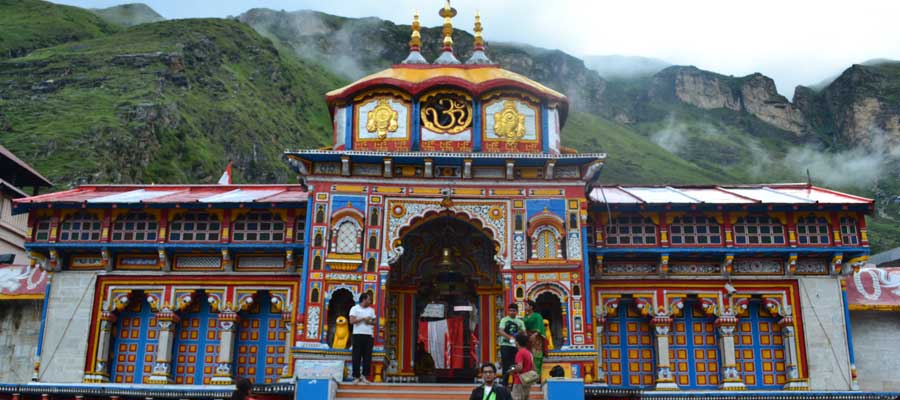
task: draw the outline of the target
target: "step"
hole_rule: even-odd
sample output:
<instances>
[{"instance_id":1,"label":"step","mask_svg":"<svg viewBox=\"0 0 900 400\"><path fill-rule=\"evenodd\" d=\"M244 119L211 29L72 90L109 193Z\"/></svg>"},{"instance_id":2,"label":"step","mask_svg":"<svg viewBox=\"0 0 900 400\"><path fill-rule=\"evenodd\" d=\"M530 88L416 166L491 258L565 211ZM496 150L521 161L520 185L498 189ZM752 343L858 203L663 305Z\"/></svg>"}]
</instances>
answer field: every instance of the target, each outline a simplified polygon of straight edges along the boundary
<instances>
[{"instance_id":1,"label":"step","mask_svg":"<svg viewBox=\"0 0 900 400\"><path fill-rule=\"evenodd\" d=\"M392 383L376 384L357 384L341 383L338 388L336 398L361 400L372 399L423 399L440 400L463 399L467 398L476 385L454 384L396 384ZM528 400L543 400L543 395L540 386L533 386Z\"/></svg>"}]
</instances>

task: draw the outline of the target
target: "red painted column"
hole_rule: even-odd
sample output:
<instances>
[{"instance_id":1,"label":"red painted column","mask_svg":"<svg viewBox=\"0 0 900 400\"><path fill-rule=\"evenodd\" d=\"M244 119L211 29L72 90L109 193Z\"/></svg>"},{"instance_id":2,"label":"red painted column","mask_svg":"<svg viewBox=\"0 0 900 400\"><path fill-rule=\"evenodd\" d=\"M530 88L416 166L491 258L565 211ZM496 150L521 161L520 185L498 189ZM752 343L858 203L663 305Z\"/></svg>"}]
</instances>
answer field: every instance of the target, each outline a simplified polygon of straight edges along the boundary
<instances>
[{"instance_id":1,"label":"red painted column","mask_svg":"<svg viewBox=\"0 0 900 400\"><path fill-rule=\"evenodd\" d=\"M860 244L867 247L869 246L868 235L866 221L864 213L857 213L856 220L858 221L858 225L860 240Z\"/></svg>"},{"instance_id":2,"label":"red painted column","mask_svg":"<svg viewBox=\"0 0 900 400\"><path fill-rule=\"evenodd\" d=\"M830 212L830 218L832 233L833 244L836 246L843 246L843 241L841 231L840 215L836 212L832 211L834 212Z\"/></svg>"},{"instance_id":3,"label":"red painted column","mask_svg":"<svg viewBox=\"0 0 900 400\"><path fill-rule=\"evenodd\" d=\"M790 247L797 247L798 241L798 235L795 221L794 217L794 213L792 211L786 213L787 223L788 239L788 243Z\"/></svg>"}]
</instances>

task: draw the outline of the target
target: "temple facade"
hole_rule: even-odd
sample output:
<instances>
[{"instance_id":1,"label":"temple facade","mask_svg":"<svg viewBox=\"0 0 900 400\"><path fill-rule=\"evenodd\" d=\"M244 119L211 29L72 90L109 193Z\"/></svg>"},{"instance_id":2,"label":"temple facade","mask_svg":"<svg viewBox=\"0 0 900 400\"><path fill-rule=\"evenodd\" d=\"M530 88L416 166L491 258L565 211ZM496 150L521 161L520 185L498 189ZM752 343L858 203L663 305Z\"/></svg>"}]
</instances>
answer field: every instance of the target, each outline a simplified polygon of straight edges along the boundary
<instances>
[{"instance_id":1,"label":"temple facade","mask_svg":"<svg viewBox=\"0 0 900 400\"><path fill-rule=\"evenodd\" d=\"M606 154L576 152L559 144L569 105L564 95L494 63L487 56L476 18L474 54L462 62L453 52L451 19L456 11L444 7L444 49L432 63L421 56L418 20L414 22L408 59L325 95L335 124L331 149L287 151L283 159L297 173L299 185L84 185L71 190L14 200L17 213L27 213L27 251L32 264L52 274L32 378L48 384L87 383L89 388L126 388L121 396L156 396L231 384L242 376L264 385L290 381L312 362L349 360L347 314L361 292L372 295L377 316L372 382L474 382L481 362L499 362L497 325L507 305L533 300L546 322L550 344L542 374L560 365L568 378L582 379L589 395L669 391L727 390L756 391L847 391L857 389L846 289L840 278L864 263L869 253L865 216L873 211L872 200L805 184L691 186L625 186L601 183ZM432 369L421 368L426 354L435 362Z\"/></svg>"}]
</instances>

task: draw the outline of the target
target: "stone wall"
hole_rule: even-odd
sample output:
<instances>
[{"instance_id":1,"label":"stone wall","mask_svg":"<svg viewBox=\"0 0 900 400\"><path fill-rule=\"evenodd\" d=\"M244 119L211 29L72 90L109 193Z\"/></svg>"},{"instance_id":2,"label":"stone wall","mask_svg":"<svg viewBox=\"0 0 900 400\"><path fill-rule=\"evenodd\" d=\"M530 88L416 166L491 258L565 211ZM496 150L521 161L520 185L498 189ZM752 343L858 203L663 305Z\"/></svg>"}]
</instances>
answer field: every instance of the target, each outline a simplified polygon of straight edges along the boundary
<instances>
[{"instance_id":1,"label":"stone wall","mask_svg":"<svg viewBox=\"0 0 900 400\"><path fill-rule=\"evenodd\" d=\"M810 378L810 389L815 390L850 390L850 366L846 335L846 327L844 321L843 302L839 281L832 277L804 277L799 279L801 309L806 341L805 348Z\"/></svg>"},{"instance_id":2,"label":"stone wall","mask_svg":"<svg viewBox=\"0 0 900 400\"><path fill-rule=\"evenodd\" d=\"M93 272L80 272L66 271L52 275L51 290L46 319L39 381L43 382L64 383L81 383L83 378L94 294L97 274Z\"/></svg>"},{"instance_id":3,"label":"stone wall","mask_svg":"<svg viewBox=\"0 0 900 400\"><path fill-rule=\"evenodd\" d=\"M0 304L0 383L24 383L30 381L32 374L34 357L39 335L42 300L2 300Z\"/></svg>"},{"instance_id":4,"label":"stone wall","mask_svg":"<svg viewBox=\"0 0 900 400\"><path fill-rule=\"evenodd\" d=\"M900 391L900 358L897 354L898 333L900 333L900 312L880 311L851 311L851 319L852 335L857 372L860 389L864 391Z\"/></svg>"}]
</instances>

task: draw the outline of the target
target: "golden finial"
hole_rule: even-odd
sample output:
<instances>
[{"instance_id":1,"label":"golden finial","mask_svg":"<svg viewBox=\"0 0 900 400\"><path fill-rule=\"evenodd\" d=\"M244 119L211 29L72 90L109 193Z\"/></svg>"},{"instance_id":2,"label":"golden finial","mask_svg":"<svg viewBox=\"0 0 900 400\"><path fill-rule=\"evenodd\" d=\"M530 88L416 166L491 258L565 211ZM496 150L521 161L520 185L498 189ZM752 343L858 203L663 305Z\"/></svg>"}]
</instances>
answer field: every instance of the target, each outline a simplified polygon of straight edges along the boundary
<instances>
[{"instance_id":1,"label":"golden finial","mask_svg":"<svg viewBox=\"0 0 900 400\"><path fill-rule=\"evenodd\" d=\"M483 50L484 46L484 42L482 36L482 25L480 21L480 14L477 10L475 14L474 35L474 48L477 50Z\"/></svg>"},{"instance_id":2,"label":"golden finial","mask_svg":"<svg viewBox=\"0 0 900 400\"><path fill-rule=\"evenodd\" d=\"M419 30L420 30L419 14L418 10L416 10L413 17L411 38L409 44L411 51L418 51L421 46L421 38Z\"/></svg>"},{"instance_id":3,"label":"golden finial","mask_svg":"<svg viewBox=\"0 0 900 400\"><path fill-rule=\"evenodd\" d=\"M452 26L452 18L456 16L457 12L455 9L450 6L450 0L446 0L445 5L440 11L439 15L444 18L443 28L442 32L444 36L443 41L443 45L445 50L452 50L453 41L452 40L453 27Z\"/></svg>"}]
</instances>

